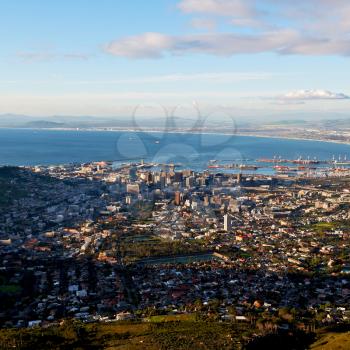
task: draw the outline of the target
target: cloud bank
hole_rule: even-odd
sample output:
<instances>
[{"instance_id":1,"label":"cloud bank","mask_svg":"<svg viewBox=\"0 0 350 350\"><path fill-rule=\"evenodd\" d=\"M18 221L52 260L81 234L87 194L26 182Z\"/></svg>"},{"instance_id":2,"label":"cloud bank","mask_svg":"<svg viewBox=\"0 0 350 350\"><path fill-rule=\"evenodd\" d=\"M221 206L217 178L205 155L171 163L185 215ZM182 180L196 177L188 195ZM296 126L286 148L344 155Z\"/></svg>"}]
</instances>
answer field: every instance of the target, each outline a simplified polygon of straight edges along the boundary
<instances>
[{"instance_id":1,"label":"cloud bank","mask_svg":"<svg viewBox=\"0 0 350 350\"><path fill-rule=\"evenodd\" d=\"M231 15L243 17L256 15L256 11L253 6L253 2L250 0L211 0L183 0L178 4L178 8L182 11L186 13L201 13L218 15L225 16L229 16Z\"/></svg>"},{"instance_id":2,"label":"cloud bank","mask_svg":"<svg viewBox=\"0 0 350 350\"><path fill-rule=\"evenodd\" d=\"M174 35L156 32L148 32L133 36L119 38L108 43L105 47L105 51L111 55L130 58L160 58L167 55L205 54L221 56L230 56L238 54L245 54L271 52L282 55L331 55L350 56L350 2L343 0L310 0L306 1L296 0L290 1L260 0L183 0L178 3L177 8L186 16L197 16L189 19L194 28L207 27L208 32L199 34L193 33ZM221 21L229 29L219 32L212 32L214 21Z\"/></svg>"},{"instance_id":3,"label":"cloud bank","mask_svg":"<svg viewBox=\"0 0 350 350\"><path fill-rule=\"evenodd\" d=\"M17 52L16 57L22 61L28 63L43 62L47 62L57 60L77 60L79 61L84 60L88 60L90 57L90 55L86 54L72 52L66 53L57 53L50 51L38 51L24 52L20 51L22 52Z\"/></svg>"},{"instance_id":4,"label":"cloud bank","mask_svg":"<svg viewBox=\"0 0 350 350\"><path fill-rule=\"evenodd\" d=\"M326 90L318 89L316 90L299 90L291 92L288 93L279 97L280 100L284 100L287 101L292 100L292 101L315 100L337 100L350 99L350 97L342 93L337 93Z\"/></svg>"},{"instance_id":5,"label":"cloud bank","mask_svg":"<svg viewBox=\"0 0 350 350\"><path fill-rule=\"evenodd\" d=\"M331 41L319 38L304 38L298 32L291 30L279 30L281 31L266 32L262 34L252 35L230 33L208 34L199 34L180 36L173 36L150 32L135 36L128 37L113 41L106 46L105 51L115 56L134 58L160 58L167 54L176 55L183 55L191 53L210 54L220 56L231 56L237 54L243 54L273 52L284 55L288 54L311 55L339 55L350 56L350 39L341 39Z\"/></svg>"}]
</instances>

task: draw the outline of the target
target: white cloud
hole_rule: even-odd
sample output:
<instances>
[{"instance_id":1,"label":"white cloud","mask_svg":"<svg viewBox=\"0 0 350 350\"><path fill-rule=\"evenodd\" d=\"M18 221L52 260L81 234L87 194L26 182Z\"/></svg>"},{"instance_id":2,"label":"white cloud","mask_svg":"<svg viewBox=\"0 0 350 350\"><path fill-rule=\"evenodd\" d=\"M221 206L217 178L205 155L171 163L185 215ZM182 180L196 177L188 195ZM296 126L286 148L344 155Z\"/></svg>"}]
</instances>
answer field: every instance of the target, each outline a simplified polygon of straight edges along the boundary
<instances>
[{"instance_id":1,"label":"white cloud","mask_svg":"<svg viewBox=\"0 0 350 350\"><path fill-rule=\"evenodd\" d=\"M272 52L285 55L289 54L310 55L335 55L350 56L350 38L331 39L314 37L304 37L296 31L292 30L279 30L256 34L217 33L213 34L197 34L178 36L171 36L158 33L147 33L136 36L128 37L113 41L105 48L106 52L116 56L132 58L161 58L166 54L177 55L181 55L193 53L208 54L222 56L231 56L237 54L243 54Z\"/></svg>"},{"instance_id":2,"label":"white cloud","mask_svg":"<svg viewBox=\"0 0 350 350\"><path fill-rule=\"evenodd\" d=\"M265 24L258 20L254 18L248 18L250 17L246 18L235 18L231 19L230 23L234 26L237 27L242 27L254 29L262 28L266 27L267 28L273 28L273 26L268 26L265 22Z\"/></svg>"},{"instance_id":3,"label":"white cloud","mask_svg":"<svg viewBox=\"0 0 350 350\"><path fill-rule=\"evenodd\" d=\"M181 0L178 4L178 9L188 16L196 16L189 19L194 28L211 30L214 23L221 19L226 26L231 26L231 30L212 33L172 35L161 33L143 33L133 36L120 38L111 42L105 47L105 51L116 56L132 58L159 58L165 55L206 54L224 56L229 56L241 53L245 54L271 52L286 55L294 54L301 55L333 55L350 56L350 2L343 0L310 0L306 1L296 0L279 1L275 0Z\"/></svg>"},{"instance_id":4,"label":"white cloud","mask_svg":"<svg viewBox=\"0 0 350 350\"><path fill-rule=\"evenodd\" d=\"M311 100L338 100L349 99L350 97L346 95L343 93L337 93L326 90L318 89L316 90L299 90L287 93L284 95L278 97L278 99L286 101L290 100L294 101Z\"/></svg>"},{"instance_id":5,"label":"white cloud","mask_svg":"<svg viewBox=\"0 0 350 350\"><path fill-rule=\"evenodd\" d=\"M72 52L64 53L57 53L52 51L46 50L42 50L44 51L18 52L17 52L16 56L22 61L27 63L42 62L46 62L50 61L63 59L64 60L86 60L90 58L90 55L79 53Z\"/></svg>"},{"instance_id":6,"label":"white cloud","mask_svg":"<svg viewBox=\"0 0 350 350\"><path fill-rule=\"evenodd\" d=\"M255 34L221 33L198 34L175 36L166 35L159 33L146 33L130 37L123 38L110 42L105 49L106 52L116 56L132 58L160 58L167 54L176 55L181 55L194 53L207 54L222 56L231 56L237 54L242 54L272 52L279 54L322 55L341 55L346 56L350 55L350 38L332 40L323 38L311 37L304 37L295 30L278 30Z\"/></svg>"},{"instance_id":7,"label":"white cloud","mask_svg":"<svg viewBox=\"0 0 350 350\"><path fill-rule=\"evenodd\" d=\"M176 43L175 39L169 36L159 33L148 32L143 34L136 36L127 37L119 40L113 41L105 47L105 51L116 56L122 56L132 58L160 58L164 50L171 49Z\"/></svg>"},{"instance_id":8,"label":"white cloud","mask_svg":"<svg viewBox=\"0 0 350 350\"><path fill-rule=\"evenodd\" d=\"M228 22L237 27L247 27L256 28L271 27L266 25L263 20L264 12L260 10L255 6L256 2L255 0L181 0L177 7L184 13L189 14L199 14L207 16L206 21L210 21L210 16L220 16L230 18L232 19Z\"/></svg>"},{"instance_id":9,"label":"white cloud","mask_svg":"<svg viewBox=\"0 0 350 350\"><path fill-rule=\"evenodd\" d=\"M178 8L182 11L186 13L202 13L219 15L224 16L244 17L254 15L255 11L251 0L229 0L231 1L223 0L183 0L178 4Z\"/></svg>"}]
</instances>

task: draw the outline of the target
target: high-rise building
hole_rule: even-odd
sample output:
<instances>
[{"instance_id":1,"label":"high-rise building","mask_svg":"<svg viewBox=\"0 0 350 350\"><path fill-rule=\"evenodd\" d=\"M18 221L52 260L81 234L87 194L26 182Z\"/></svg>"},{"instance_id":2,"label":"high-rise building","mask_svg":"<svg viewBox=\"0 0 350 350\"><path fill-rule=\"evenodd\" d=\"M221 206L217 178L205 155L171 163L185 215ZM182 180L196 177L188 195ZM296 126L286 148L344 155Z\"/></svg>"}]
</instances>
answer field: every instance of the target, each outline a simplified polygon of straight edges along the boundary
<instances>
[{"instance_id":1,"label":"high-rise building","mask_svg":"<svg viewBox=\"0 0 350 350\"><path fill-rule=\"evenodd\" d=\"M183 177L182 172L175 172L174 175L174 182L179 182L180 184L183 180Z\"/></svg>"},{"instance_id":2,"label":"high-rise building","mask_svg":"<svg viewBox=\"0 0 350 350\"><path fill-rule=\"evenodd\" d=\"M166 180L167 180L165 175L161 175L163 176L160 176L160 183L161 189L165 188L166 184Z\"/></svg>"},{"instance_id":3,"label":"high-rise building","mask_svg":"<svg viewBox=\"0 0 350 350\"><path fill-rule=\"evenodd\" d=\"M129 174L130 180L135 181L137 178L137 168L134 166L130 166L129 170Z\"/></svg>"},{"instance_id":4,"label":"high-rise building","mask_svg":"<svg viewBox=\"0 0 350 350\"><path fill-rule=\"evenodd\" d=\"M149 184L153 183L153 175L150 171L147 175L147 183Z\"/></svg>"},{"instance_id":5,"label":"high-rise building","mask_svg":"<svg viewBox=\"0 0 350 350\"><path fill-rule=\"evenodd\" d=\"M140 188L139 184L127 184L127 185L126 189L127 193L133 193L138 194L140 192Z\"/></svg>"},{"instance_id":6,"label":"high-rise building","mask_svg":"<svg viewBox=\"0 0 350 350\"><path fill-rule=\"evenodd\" d=\"M174 199L175 205L179 206L181 202L181 193L178 191L176 191L175 194L175 201Z\"/></svg>"},{"instance_id":7,"label":"high-rise building","mask_svg":"<svg viewBox=\"0 0 350 350\"><path fill-rule=\"evenodd\" d=\"M230 232L232 228L232 224L230 215L226 214L224 216L224 230L228 232L229 230Z\"/></svg>"},{"instance_id":8,"label":"high-rise building","mask_svg":"<svg viewBox=\"0 0 350 350\"><path fill-rule=\"evenodd\" d=\"M192 175L191 177L187 177L185 180L185 184L187 188L189 188L193 187L195 182L195 179Z\"/></svg>"},{"instance_id":9,"label":"high-rise building","mask_svg":"<svg viewBox=\"0 0 350 350\"><path fill-rule=\"evenodd\" d=\"M126 204L129 205L132 203L132 197L130 196L126 196L125 201Z\"/></svg>"}]
</instances>

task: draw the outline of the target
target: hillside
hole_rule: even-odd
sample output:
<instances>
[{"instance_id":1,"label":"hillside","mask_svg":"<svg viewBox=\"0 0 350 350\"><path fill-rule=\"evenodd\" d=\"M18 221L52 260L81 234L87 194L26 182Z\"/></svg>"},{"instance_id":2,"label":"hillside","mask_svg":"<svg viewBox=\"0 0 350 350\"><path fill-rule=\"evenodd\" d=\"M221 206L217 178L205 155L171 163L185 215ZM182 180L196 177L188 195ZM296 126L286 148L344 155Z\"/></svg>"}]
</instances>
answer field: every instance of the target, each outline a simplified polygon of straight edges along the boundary
<instances>
[{"instance_id":1,"label":"hillside","mask_svg":"<svg viewBox=\"0 0 350 350\"><path fill-rule=\"evenodd\" d=\"M322 334L316 342L311 345L310 349L315 350L345 350L350 349L350 331L346 332L343 332L339 333L333 332Z\"/></svg>"},{"instance_id":2,"label":"hillside","mask_svg":"<svg viewBox=\"0 0 350 350\"><path fill-rule=\"evenodd\" d=\"M251 333L246 325L237 325L229 323L193 321L148 322L120 322L84 324L67 320L63 325L47 328L17 329L0 329L0 349L52 349L90 349L94 350L103 349L146 349L150 350L165 349L169 350L176 349L241 349L240 343L243 334L250 335Z\"/></svg>"}]
</instances>

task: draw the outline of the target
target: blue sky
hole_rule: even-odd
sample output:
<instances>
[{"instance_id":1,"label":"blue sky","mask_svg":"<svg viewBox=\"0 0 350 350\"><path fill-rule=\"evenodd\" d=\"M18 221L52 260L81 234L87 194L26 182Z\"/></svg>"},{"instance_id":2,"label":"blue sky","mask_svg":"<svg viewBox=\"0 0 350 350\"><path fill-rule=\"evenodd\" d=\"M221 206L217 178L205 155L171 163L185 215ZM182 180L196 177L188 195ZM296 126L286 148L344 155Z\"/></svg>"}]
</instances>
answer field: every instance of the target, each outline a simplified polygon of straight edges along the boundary
<instances>
[{"instance_id":1,"label":"blue sky","mask_svg":"<svg viewBox=\"0 0 350 350\"><path fill-rule=\"evenodd\" d=\"M100 0L0 0L0 114L15 113L43 116L52 115L69 115L126 116L137 104L191 105L194 100L205 110L218 105L231 110L240 118L253 117L291 117L306 116L315 117L346 115L350 105L350 62L350 3L345 0L278 1L274 0L150 0L146 1Z\"/></svg>"}]
</instances>

